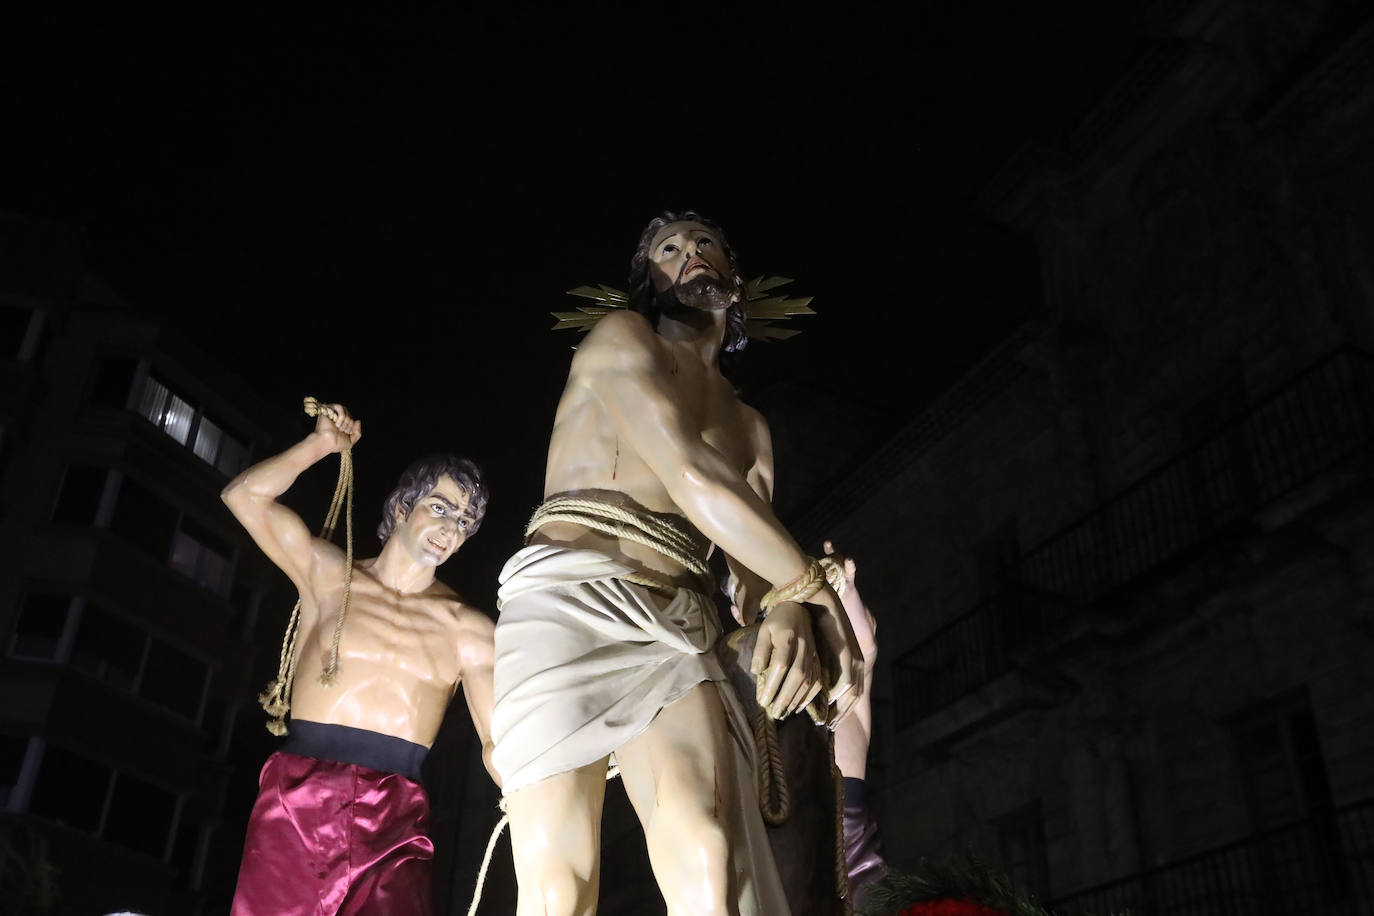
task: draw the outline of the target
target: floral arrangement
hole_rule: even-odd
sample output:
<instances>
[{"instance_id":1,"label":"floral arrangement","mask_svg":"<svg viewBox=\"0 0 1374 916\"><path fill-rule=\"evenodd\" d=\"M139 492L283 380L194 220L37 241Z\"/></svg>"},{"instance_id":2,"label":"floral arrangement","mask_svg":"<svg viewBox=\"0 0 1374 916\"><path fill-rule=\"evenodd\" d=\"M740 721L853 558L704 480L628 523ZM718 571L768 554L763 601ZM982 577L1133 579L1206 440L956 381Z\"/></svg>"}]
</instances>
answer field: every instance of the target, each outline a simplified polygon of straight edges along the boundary
<instances>
[{"instance_id":1,"label":"floral arrangement","mask_svg":"<svg viewBox=\"0 0 1374 916\"><path fill-rule=\"evenodd\" d=\"M867 901L858 916L1052 916L1029 896L1019 891L1009 878L975 856L966 855L939 862L922 859L914 872L904 872L890 868L884 879L865 888Z\"/></svg>"}]
</instances>

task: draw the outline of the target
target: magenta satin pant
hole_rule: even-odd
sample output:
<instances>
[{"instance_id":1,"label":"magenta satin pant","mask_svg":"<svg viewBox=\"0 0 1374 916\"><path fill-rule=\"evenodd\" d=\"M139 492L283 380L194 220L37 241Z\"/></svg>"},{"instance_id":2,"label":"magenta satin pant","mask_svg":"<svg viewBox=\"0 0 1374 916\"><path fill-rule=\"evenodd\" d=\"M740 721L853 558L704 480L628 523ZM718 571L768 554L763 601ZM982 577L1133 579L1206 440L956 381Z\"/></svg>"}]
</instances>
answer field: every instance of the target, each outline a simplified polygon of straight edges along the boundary
<instances>
[{"instance_id":1,"label":"magenta satin pant","mask_svg":"<svg viewBox=\"0 0 1374 916\"><path fill-rule=\"evenodd\" d=\"M260 791L251 816L231 916L380 916L394 914L429 916L432 911L431 886L432 841L427 836L429 805L423 787L406 777L355 765L325 761L278 751L269 757L260 774Z\"/></svg>"}]
</instances>

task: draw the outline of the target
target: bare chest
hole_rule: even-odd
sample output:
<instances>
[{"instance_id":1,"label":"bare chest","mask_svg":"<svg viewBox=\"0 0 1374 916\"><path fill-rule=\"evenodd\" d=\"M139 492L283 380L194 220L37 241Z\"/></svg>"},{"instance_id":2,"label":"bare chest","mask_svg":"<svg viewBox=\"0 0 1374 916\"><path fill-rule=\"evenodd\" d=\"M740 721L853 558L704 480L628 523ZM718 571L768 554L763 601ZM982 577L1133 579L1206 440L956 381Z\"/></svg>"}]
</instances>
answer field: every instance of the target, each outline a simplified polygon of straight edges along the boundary
<instances>
[{"instance_id":1,"label":"bare chest","mask_svg":"<svg viewBox=\"0 0 1374 916\"><path fill-rule=\"evenodd\" d=\"M339 638L340 668L348 661L362 662L372 673L385 672L402 681L416 681L445 689L457 681L459 673L457 645L458 627L451 601L442 598L403 594L386 588L360 572L355 572L348 590L347 608ZM312 641L325 652L333 641L338 608L344 598L341 586L329 596L327 613L321 614Z\"/></svg>"},{"instance_id":2,"label":"bare chest","mask_svg":"<svg viewBox=\"0 0 1374 916\"><path fill-rule=\"evenodd\" d=\"M749 426L743 405L730 385L719 377L705 378L699 370L692 373L684 372L678 390L678 403L691 427L698 430L703 440L726 458L731 465L743 473L752 466L754 458Z\"/></svg>"}]
</instances>

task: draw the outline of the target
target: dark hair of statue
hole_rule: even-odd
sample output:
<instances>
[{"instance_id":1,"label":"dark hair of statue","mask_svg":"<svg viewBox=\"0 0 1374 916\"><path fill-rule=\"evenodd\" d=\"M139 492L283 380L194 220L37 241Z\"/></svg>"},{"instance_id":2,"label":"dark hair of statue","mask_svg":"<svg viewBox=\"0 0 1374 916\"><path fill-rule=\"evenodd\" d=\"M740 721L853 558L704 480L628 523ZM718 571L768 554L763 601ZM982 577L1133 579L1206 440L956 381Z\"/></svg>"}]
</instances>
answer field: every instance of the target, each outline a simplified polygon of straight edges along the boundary
<instances>
[{"instance_id":1,"label":"dark hair of statue","mask_svg":"<svg viewBox=\"0 0 1374 916\"><path fill-rule=\"evenodd\" d=\"M480 467L472 461L448 453L424 457L412 463L401 475L396 485L384 502L381 521L377 529L378 541L385 546L396 526L396 509L401 509L403 516L408 517L416 501L430 494L443 476L448 476L467 494L469 502L464 514L472 520L465 533L469 537L476 533L484 516L489 496Z\"/></svg>"},{"instance_id":2,"label":"dark hair of statue","mask_svg":"<svg viewBox=\"0 0 1374 916\"><path fill-rule=\"evenodd\" d=\"M699 223L718 236L724 248L740 297L739 301L730 306L726 315L726 326L722 349L726 353L736 353L744 348L748 342L744 293L744 282L741 278L735 252L720 226L713 221L691 210L679 213L665 212L648 223L642 234L631 261L628 288L629 308L645 316L652 326L656 326L661 312L655 301L655 291L650 274L650 247L656 234L665 226L673 222L690 221Z\"/></svg>"}]
</instances>

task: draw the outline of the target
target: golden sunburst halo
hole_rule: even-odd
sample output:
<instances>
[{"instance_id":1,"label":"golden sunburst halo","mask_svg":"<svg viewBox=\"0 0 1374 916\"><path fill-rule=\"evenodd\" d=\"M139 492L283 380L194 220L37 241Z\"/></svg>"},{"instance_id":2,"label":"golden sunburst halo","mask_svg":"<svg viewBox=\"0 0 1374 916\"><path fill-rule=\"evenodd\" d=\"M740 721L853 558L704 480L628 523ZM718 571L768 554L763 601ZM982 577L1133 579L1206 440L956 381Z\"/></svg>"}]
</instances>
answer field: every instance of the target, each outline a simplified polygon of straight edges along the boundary
<instances>
[{"instance_id":1,"label":"golden sunburst halo","mask_svg":"<svg viewBox=\"0 0 1374 916\"><path fill-rule=\"evenodd\" d=\"M755 278L747 283L745 291L746 313L746 331L749 338L763 341L787 339L800 333L799 329L776 326L775 322L782 322L798 316L817 314L810 306L813 296L795 298L772 292L794 281L790 278L773 276ZM568 295L590 300L595 304L580 305L573 311L556 311L549 313L557 320L552 330L576 329L583 331L589 330L604 316L615 310L628 307L628 295L622 291L604 284L579 286L567 291Z\"/></svg>"}]
</instances>

